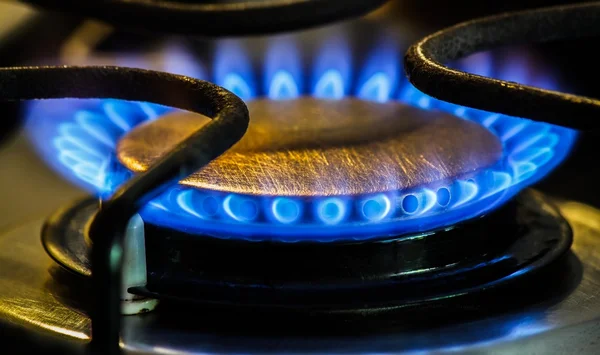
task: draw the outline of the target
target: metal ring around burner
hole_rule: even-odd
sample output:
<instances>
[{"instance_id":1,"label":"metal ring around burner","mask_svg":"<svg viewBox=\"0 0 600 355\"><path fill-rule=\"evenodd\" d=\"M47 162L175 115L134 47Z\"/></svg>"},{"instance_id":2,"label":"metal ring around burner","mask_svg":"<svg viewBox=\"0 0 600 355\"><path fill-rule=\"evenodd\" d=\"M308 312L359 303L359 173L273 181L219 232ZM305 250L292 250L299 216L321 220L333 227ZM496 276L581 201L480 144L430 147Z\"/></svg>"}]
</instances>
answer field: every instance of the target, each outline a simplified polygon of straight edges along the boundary
<instances>
[{"instance_id":1,"label":"metal ring around burner","mask_svg":"<svg viewBox=\"0 0 600 355\"><path fill-rule=\"evenodd\" d=\"M600 100L527 86L515 83L472 74L449 68L443 63L462 58L479 51L515 44L545 42L594 36L600 36L600 27L597 22L600 15L600 2L564 6L559 6L505 14L465 22L432 34L410 47L405 57L405 69L411 83L421 91L439 99L466 106L513 116L522 117L582 130L599 130Z\"/></svg>"},{"instance_id":2,"label":"metal ring around burner","mask_svg":"<svg viewBox=\"0 0 600 355\"><path fill-rule=\"evenodd\" d=\"M533 190L525 190L510 204L482 219L478 218L466 221L455 228L424 235L406 235L384 240L330 244L312 243L291 246L285 243L230 241L191 238L183 234L148 226L150 280L146 287L130 289L132 293L182 302L234 309L273 309L319 313L360 314L369 311L375 314L427 304L435 304L457 296L464 296L506 285L542 270L565 254L572 243L572 232L568 223L560 214L551 199ZM80 226L92 217L97 207L95 200L85 199L58 211L49 218L42 231L42 242L48 253L57 263L85 279L91 276L89 249Z\"/></svg>"},{"instance_id":3,"label":"metal ring around burner","mask_svg":"<svg viewBox=\"0 0 600 355\"><path fill-rule=\"evenodd\" d=\"M212 1L208 3L200 1L134 0L92 1L65 0L21 0L48 9L72 12L102 20L123 27L135 27L169 33L192 34L220 36L227 35L244 35L287 31L311 27L365 14L381 6L388 0L258 0Z\"/></svg>"}]
</instances>

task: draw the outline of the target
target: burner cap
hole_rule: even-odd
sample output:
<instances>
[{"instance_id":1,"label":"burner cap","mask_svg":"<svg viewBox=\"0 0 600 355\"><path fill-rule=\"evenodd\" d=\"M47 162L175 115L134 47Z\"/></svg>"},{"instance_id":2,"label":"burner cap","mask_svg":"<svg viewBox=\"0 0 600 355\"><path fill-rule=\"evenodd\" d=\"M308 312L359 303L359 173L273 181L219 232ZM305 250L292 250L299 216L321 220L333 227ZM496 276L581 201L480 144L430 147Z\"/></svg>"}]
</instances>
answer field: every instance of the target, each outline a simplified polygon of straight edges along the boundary
<instances>
[{"instance_id":1,"label":"burner cap","mask_svg":"<svg viewBox=\"0 0 600 355\"><path fill-rule=\"evenodd\" d=\"M379 103L355 99L333 101L305 97L293 100L275 101L264 99L248 102L251 120L248 132L234 147L200 171L183 180L181 184L201 189L230 193L271 196L328 196L357 195L408 190L463 178L495 163L502 157L502 146L497 137L482 126L439 111L426 111L397 102ZM133 172L142 172L191 133L210 121L207 117L178 111L137 127L120 140L117 150L120 161Z\"/></svg>"}]
</instances>

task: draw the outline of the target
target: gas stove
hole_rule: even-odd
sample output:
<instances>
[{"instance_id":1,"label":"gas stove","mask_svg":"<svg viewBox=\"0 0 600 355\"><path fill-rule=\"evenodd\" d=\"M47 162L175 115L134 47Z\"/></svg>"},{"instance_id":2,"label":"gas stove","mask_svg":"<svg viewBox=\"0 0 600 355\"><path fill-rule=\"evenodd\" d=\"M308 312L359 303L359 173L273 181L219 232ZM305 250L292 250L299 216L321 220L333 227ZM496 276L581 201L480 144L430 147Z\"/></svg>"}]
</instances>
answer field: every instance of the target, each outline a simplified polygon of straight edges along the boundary
<instances>
[{"instance_id":1,"label":"gas stove","mask_svg":"<svg viewBox=\"0 0 600 355\"><path fill-rule=\"evenodd\" d=\"M27 7L8 5L6 9L24 14L18 26L5 30L15 47L45 30L54 44L46 53L16 58L6 65L36 65L35 69L19 68L2 77L6 99L45 99L2 106L11 121L21 128L3 142L1 151L3 211L0 221L0 321L6 346L15 347L15 352L128 354L343 353L566 353L576 349L585 354L600 351L599 255L600 231L595 168L588 167L595 144L587 116L595 107L552 106L563 97L548 97L547 93L564 91L579 94L589 84L566 74L558 51L576 42L545 46L514 45L465 56L447 43L469 43L452 29L424 37L445 26L480 15L449 11L443 19L415 20L416 3L395 1L360 18L332 24L325 23L369 10L355 0L344 13L303 18L299 2L289 2L299 17L242 21L238 12L217 11L211 31L194 24L160 23L143 2L132 1L132 9L112 8L120 14L111 20L97 8L75 5L68 8L114 24L57 13L32 13ZM146 31L119 26L128 10L141 14L133 23ZM30 1L62 11L68 2ZM188 36L192 33L251 36L219 38ZM239 19L238 25L223 29L218 19ZM185 10L210 20L201 5ZM541 88L541 99L525 85ZM295 32L262 34L275 28ZM434 60L452 61L450 70ZM157 31L169 25L174 35ZM250 5L244 10L266 15ZM520 35L514 30L500 39Z\"/></svg>"}]
</instances>

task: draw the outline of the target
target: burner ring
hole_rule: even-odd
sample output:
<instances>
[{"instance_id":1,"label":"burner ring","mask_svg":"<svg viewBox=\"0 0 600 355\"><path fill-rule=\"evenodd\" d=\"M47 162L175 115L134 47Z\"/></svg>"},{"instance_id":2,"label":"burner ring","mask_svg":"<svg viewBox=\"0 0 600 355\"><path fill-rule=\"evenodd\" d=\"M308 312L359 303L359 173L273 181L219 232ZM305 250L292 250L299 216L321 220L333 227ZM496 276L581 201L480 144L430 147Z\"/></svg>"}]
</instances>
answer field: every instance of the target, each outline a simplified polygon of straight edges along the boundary
<instances>
[{"instance_id":1,"label":"burner ring","mask_svg":"<svg viewBox=\"0 0 600 355\"><path fill-rule=\"evenodd\" d=\"M469 221L455 228L425 235L401 236L391 240L347 243L304 243L292 245L286 243L229 241L191 237L171 231L147 229L148 288L129 289L132 292L152 297L232 307L239 306L348 312L368 309L381 311L437 301L446 297L460 296L504 285L544 268L569 250L572 240L572 230L549 199L537 191L525 190L513 201L487 217ZM44 225L41 239L49 255L65 268L83 276L90 276L88 249L81 227L98 207L93 200L85 200L59 211ZM433 258L427 259L427 249L421 257L408 251L416 245L429 249ZM477 241L477 237L490 238L467 252L461 243ZM441 251L447 251L444 261L446 267L439 267ZM193 257L198 250L203 251L204 258ZM407 263L402 258L414 258L415 262ZM178 258L165 250L181 253ZM454 265L448 257L454 257L458 263ZM506 223L507 219L516 221L514 225ZM317 257L308 259L309 254Z\"/></svg>"},{"instance_id":2,"label":"burner ring","mask_svg":"<svg viewBox=\"0 0 600 355\"><path fill-rule=\"evenodd\" d=\"M600 13L600 4L596 2L548 7L502 14L467 21L437 32L424 38L409 48L405 57L405 69L410 82L417 88L427 94L445 101L489 111L546 122L566 127L591 131L598 130L597 118L600 113L600 101L592 98L551 90L546 90L522 84L469 73L447 67L443 63L462 58L482 50L519 43L535 43L591 37L600 34L600 28L597 24L597 19Z\"/></svg>"},{"instance_id":3,"label":"burner ring","mask_svg":"<svg viewBox=\"0 0 600 355\"><path fill-rule=\"evenodd\" d=\"M85 2L61 0L48 1L38 0L25 0L28 2L48 9L74 12L122 27L130 27L134 26L147 30L188 35L193 34L221 36L259 34L288 31L312 27L363 15L383 5L388 0L283 0L249 1L241 0L213 1L207 4L203 1L178 0L118 0L95 2Z\"/></svg>"}]
</instances>

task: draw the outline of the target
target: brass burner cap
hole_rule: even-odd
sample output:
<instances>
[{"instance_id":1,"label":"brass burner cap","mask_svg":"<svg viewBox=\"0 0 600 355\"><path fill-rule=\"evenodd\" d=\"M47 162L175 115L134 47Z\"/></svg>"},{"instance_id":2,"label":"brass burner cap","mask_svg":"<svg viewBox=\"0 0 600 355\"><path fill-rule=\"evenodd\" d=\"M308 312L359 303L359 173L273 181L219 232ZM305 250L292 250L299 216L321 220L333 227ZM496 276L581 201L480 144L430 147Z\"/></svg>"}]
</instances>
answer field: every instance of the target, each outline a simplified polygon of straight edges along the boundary
<instances>
[{"instance_id":1,"label":"brass burner cap","mask_svg":"<svg viewBox=\"0 0 600 355\"><path fill-rule=\"evenodd\" d=\"M261 99L249 102L250 124L246 135L231 149L202 169L181 182L181 184L206 190L255 195L284 196L314 196L355 195L406 190L454 180L468 176L497 162L502 157L502 146L497 137L482 126L442 112L422 110L398 102L378 103L356 99L328 100L304 97L299 99L279 101ZM120 140L117 149L118 158L127 168L135 172L145 171L151 164L181 141L211 119L184 111L170 114L136 127Z\"/></svg>"}]
</instances>

